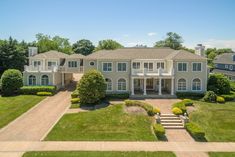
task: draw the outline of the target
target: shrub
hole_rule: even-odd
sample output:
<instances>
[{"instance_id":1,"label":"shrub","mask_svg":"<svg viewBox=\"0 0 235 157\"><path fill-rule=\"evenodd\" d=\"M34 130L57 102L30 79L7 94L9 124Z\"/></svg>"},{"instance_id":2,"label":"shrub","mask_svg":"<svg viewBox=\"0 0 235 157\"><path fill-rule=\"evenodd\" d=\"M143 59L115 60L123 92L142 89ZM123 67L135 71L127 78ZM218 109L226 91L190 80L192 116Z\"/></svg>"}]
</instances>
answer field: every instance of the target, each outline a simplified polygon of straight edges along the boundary
<instances>
[{"instance_id":1,"label":"shrub","mask_svg":"<svg viewBox=\"0 0 235 157\"><path fill-rule=\"evenodd\" d=\"M51 92L53 96L54 93L55 95L56 89L56 87L54 86L24 86L20 88L20 92L21 94L30 95L35 95L39 92Z\"/></svg>"},{"instance_id":2,"label":"shrub","mask_svg":"<svg viewBox=\"0 0 235 157\"><path fill-rule=\"evenodd\" d=\"M192 106L193 105L193 101L190 99L183 99L183 101L182 101L185 105L186 106Z\"/></svg>"},{"instance_id":3,"label":"shrub","mask_svg":"<svg viewBox=\"0 0 235 157\"><path fill-rule=\"evenodd\" d=\"M204 101L209 102L215 102L216 100L217 95L212 91L207 91L204 97L203 98Z\"/></svg>"},{"instance_id":4,"label":"shrub","mask_svg":"<svg viewBox=\"0 0 235 157\"><path fill-rule=\"evenodd\" d=\"M221 103L225 103L225 99L223 97L219 96L217 96L216 101L216 102Z\"/></svg>"},{"instance_id":5,"label":"shrub","mask_svg":"<svg viewBox=\"0 0 235 157\"><path fill-rule=\"evenodd\" d=\"M160 124L154 124L153 127L154 132L157 137L163 137L165 135L165 131L164 127Z\"/></svg>"},{"instance_id":6,"label":"shrub","mask_svg":"<svg viewBox=\"0 0 235 157\"><path fill-rule=\"evenodd\" d=\"M19 92L18 91L23 85L23 80L22 73L18 70L14 69L10 69L5 71L4 72L1 77L2 94L5 96L9 96L14 94L15 92Z\"/></svg>"},{"instance_id":7,"label":"shrub","mask_svg":"<svg viewBox=\"0 0 235 157\"><path fill-rule=\"evenodd\" d=\"M77 104L80 103L80 98L74 98L72 99L71 100L72 105L73 104Z\"/></svg>"},{"instance_id":8,"label":"shrub","mask_svg":"<svg viewBox=\"0 0 235 157\"><path fill-rule=\"evenodd\" d=\"M83 104L93 104L99 102L103 97L104 99L105 95L106 85L105 80L103 76L99 71L95 70L92 70L84 74L80 81L78 82L77 89L79 93L80 102Z\"/></svg>"},{"instance_id":9,"label":"shrub","mask_svg":"<svg viewBox=\"0 0 235 157\"><path fill-rule=\"evenodd\" d=\"M78 98L79 94L78 90L74 90L71 94L71 98Z\"/></svg>"},{"instance_id":10,"label":"shrub","mask_svg":"<svg viewBox=\"0 0 235 157\"><path fill-rule=\"evenodd\" d=\"M217 94L229 94L230 92L230 83L227 77L226 77L222 74L212 74L209 76L207 88L210 91L212 91Z\"/></svg>"},{"instance_id":11,"label":"shrub","mask_svg":"<svg viewBox=\"0 0 235 157\"><path fill-rule=\"evenodd\" d=\"M160 109L158 108L153 108L153 113L155 114L159 113L160 115Z\"/></svg>"},{"instance_id":12,"label":"shrub","mask_svg":"<svg viewBox=\"0 0 235 157\"><path fill-rule=\"evenodd\" d=\"M235 92L231 91L230 94L224 94L220 96L222 97L226 100L224 101L233 101L235 98Z\"/></svg>"},{"instance_id":13,"label":"shrub","mask_svg":"<svg viewBox=\"0 0 235 157\"><path fill-rule=\"evenodd\" d=\"M204 93L189 92L176 92L176 96L181 99L188 98L195 99L199 99L203 97L204 95Z\"/></svg>"},{"instance_id":14,"label":"shrub","mask_svg":"<svg viewBox=\"0 0 235 157\"><path fill-rule=\"evenodd\" d=\"M231 90L235 92L235 81L230 81L230 84Z\"/></svg>"},{"instance_id":15,"label":"shrub","mask_svg":"<svg viewBox=\"0 0 235 157\"><path fill-rule=\"evenodd\" d=\"M173 104L172 108L175 108L176 107L182 110L183 114L184 113L187 111L186 108L185 104L182 102L178 102L174 104Z\"/></svg>"},{"instance_id":16,"label":"shrub","mask_svg":"<svg viewBox=\"0 0 235 157\"><path fill-rule=\"evenodd\" d=\"M177 107L174 107L172 110L173 114L178 115L182 115L183 113L181 109Z\"/></svg>"},{"instance_id":17,"label":"shrub","mask_svg":"<svg viewBox=\"0 0 235 157\"><path fill-rule=\"evenodd\" d=\"M185 125L186 129L191 135L192 136L197 139L204 139L205 137L205 133L199 126L194 123L190 122L191 123L186 123Z\"/></svg>"},{"instance_id":18,"label":"shrub","mask_svg":"<svg viewBox=\"0 0 235 157\"><path fill-rule=\"evenodd\" d=\"M37 95L40 96L51 96L54 95L50 92L37 92Z\"/></svg>"},{"instance_id":19,"label":"shrub","mask_svg":"<svg viewBox=\"0 0 235 157\"><path fill-rule=\"evenodd\" d=\"M107 93L106 96L106 98L111 99L128 99L130 95L129 93Z\"/></svg>"},{"instance_id":20,"label":"shrub","mask_svg":"<svg viewBox=\"0 0 235 157\"><path fill-rule=\"evenodd\" d=\"M125 105L128 106L138 106L143 108L144 109L145 109L149 116L154 116L155 114L153 106L147 103L141 102L142 101L129 100L125 100Z\"/></svg>"}]
</instances>

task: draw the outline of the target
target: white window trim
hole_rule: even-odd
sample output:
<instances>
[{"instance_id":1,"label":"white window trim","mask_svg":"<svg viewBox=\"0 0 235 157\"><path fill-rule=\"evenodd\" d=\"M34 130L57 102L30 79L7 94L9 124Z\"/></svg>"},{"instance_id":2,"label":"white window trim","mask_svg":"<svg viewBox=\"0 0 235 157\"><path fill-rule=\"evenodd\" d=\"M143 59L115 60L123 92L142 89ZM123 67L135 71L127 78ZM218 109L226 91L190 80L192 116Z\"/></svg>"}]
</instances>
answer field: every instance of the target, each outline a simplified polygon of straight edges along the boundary
<instances>
[{"instance_id":1,"label":"white window trim","mask_svg":"<svg viewBox=\"0 0 235 157\"><path fill-rule=\"evenodd\" d=\"M188 72L189 67L188 66L188 62L177 62L177 71L180 72ZM186 70L187 71L179 71L178 67L179 63L186 63L186 67L187 65Z\"/></svg>"},{"instance_id":2,"label":"white window trim","mask_svg":"<svg viewBox=\"0 0 235 157\"><path fill-rule=\"evenodd\" d=\"M233 70L233 65L230 65L229 68L229 70ZM232 67L232 68L231 69L231 67Z\"/></svg>"},{"instance_id":3,"label":"white window trim","mask_svg":"<svg viewBox=\"0 0 235 157\"><path fill-rule=\"evenodd\" d=\"M194 91L202 91L202 80L199 78L193 78L191 81L191 90ZM193 80L195 79L199 79L200 81L200 90L193 90Z\"/></svg>"},{"instance_id":4,"label":"white window trim","mask_svg":"<svg viewBox=\"0 0 235 157\"><path fill-rule=\"evenodd\" d=\"M73 60L69 60L68 63L67 67L70 68L79 68L79 61ZM77 64L77 66L75 67L69 67L69 62L76 62Z\"/></svg>"},{"instance_id":5,"label":"white window trim","mask_svg":"<svg viewBox=\"0 0 235 157\"><path fill-rule=\"evenodd\" d=\"M47 65L48 67L48 63L51 62L55 62L57 67L58 65L58 61L56 60L47 60Z\"/></svg>"},{"instance_id":6,"label":"white window trim","mask_svg":"<svg viewBox=\"0 0 235 157\"><path fill-rule=\"evenodd\" d=\"M109 92L113 91L113 82L112 78L110 78L106 77L105 80L106 83L106 79L110 79L111 81L111 90L108 90L106 89L107 92Z\"/></svg>"},{"instance_id":7,"label":"white window trim","mask_svg":"<svg viewBox=\"0 0 235 157\"><path fill-rule=\"evenodd\" d=\"M40 77L40 85L42 85L42 76L46 75L48 78L48 85L50 85L50 79L49 75L45 74L42 74ZM44 85L43 84L43 86L44 86Z\"/></svg>"},{"instance_id":8,"label":"white window trim","mask_svg":"<svg viewBox=\"0 0 235 157\"><path fill-rule=\"evenodd\" d=\"M149 65L148 67L147 70L147 72L152 72L155 70L154 65L154 62L152 61L144 61L143 64L143 69L145 69L144 64L147 63L149 64L148 65L150 64L149 63L152 63L153 65L153 69L151 71L149 70Z\"/></svg>"},{"instance_id":9,"label":"white window trim","mask_svg":"<svg viewBox=\"0 0 235 157\"><path fill-rule=\"evenodd\" d=\"M202 72L203 63L201 62L192 62L191 64L191 68L192 72ZM201 65L201 70L199 71L193 71L193 64L196 63L200 63Z\"/></svg>"},{"instance_id":10,"label":"white window trim","mask_svg":"<svg viewBox=\"0 0 235 157\"><path fill-rule=\"evenodd\" d=\"M226 63L225 65L225 69L228 69L228 65Z\"/></svg>"},{"instance_id":11,"label":"white window trim","mask_svg":"<svg viewBox=\"0 0 235 157\"><path fill-rule=\"evenodd\" d=\"M128 62L117 62L116 65L116 71L119 72L127 72L128 66ZM119 71L118 68L118 64L120 63L125 63L126 65L126 70L124 71Z\"/></svg>"},{"instance_id":12,"label":"white window trim","mask_svg":"<svg viewBox=\"0 0 235 157\"><path fill-rule=\"evenodd\" d=\"M36 67L34 66L34 62L40 62L40 66L42 66L43 62L40 60L32 60L32 66Z\"/></svg>"},{"instance_id":13,"label":"white window trim","mask_svg":"<svg viewBox=\"0 0 235 157\"><path fill-rule=\"evenodd\" d=\"M102 72L113 72L113 62L102 62ZM111 71L104 71L103 68L104 63L111 63Z\"/></svg>"},{"instance_id":14,"label":"white window trim","mask_svg":"<svg viewBox=\"0 0 235 157\"><path fill-rule=\"evenodd\" d=\"M95 65L95 61L89 61L89 66L95 66ZM93 62L94 64L94 65L91 65L91 62Z\"/></svg>"},{"instance_id":15,"label":"white window trim","mask_svg":"<svg viewBox=\"0 0 235 157\"><path fill-rule=\"evenodd\" d=\"M36 86L37 84L37 78L35 75L30 74L29 76L28 74L27 81L27 85L30 86ZM29 82L29 77L31 76L35 76L35 82L36 84L34 85L30 85Z\"/></svg>"},{"instance_id":16,"label":"white window trim","mask_svg":"<svg viewBox=\"0 0 235 157\"><path fill-rule=\"evenodd\" d=\"M122 92L128 91L128 82L126 78L125 77L121 77L117 79L116 85L116 89L117 91ZM126 82L126 90L118 90L118 80L120 79L124 79Z\"/></svg>"},{"instance_id":17,"label":"white window trim","mask_svg":"<svg viewBox=\"0 0 235 157\"><path fill-rule=\"evenodd\" d=\"M164 67L163 70L167 69L166 68L166 64L165 61L157 61L156 64L156 70L157 68L158 70L157 65L159 62L161 67L161 63L164 63Z\"/></svg>"},{"instance_id":18,"label":"white window trim","mask_svg":"<svg viewBox=\"0 0 235 157\"><path fill-rule=\"evenodd\" d=\"M137 61L133 61L131 64L132 69L135 70L140 70L141 69L141 62ZM138 69L134 69L133 67L133 63L139 63L140 65L140 67Z\"/></svg>"},{"instance_id":19,"label":"white window trim","mask_svg":"<svg viewBox=\"0 0 235 157\"><path fill-rule=\"evenodd\" d=\"M187 79L182 77L182 78L177 79L176 85L177 83L177 87L176 91L182 92L187 91L188 87L188 80ZM178 86L179 88L178 83L178 81L181 79L185 79L186 83L186 89L184 90L178 90Z\"/></svg>"}]
</instances>

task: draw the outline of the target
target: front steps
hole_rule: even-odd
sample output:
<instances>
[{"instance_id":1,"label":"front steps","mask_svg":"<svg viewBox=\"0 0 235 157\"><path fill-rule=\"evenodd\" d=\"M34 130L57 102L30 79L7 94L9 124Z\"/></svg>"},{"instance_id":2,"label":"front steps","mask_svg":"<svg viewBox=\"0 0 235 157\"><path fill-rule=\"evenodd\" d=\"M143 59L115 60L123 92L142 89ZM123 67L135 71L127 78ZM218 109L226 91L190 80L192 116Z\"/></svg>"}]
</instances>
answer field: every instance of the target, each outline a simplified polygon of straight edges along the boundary
<instances>
[{"instance_id":1,"label":"front steps","mask_svg":"<svg viewBox=\"0 0 235 157\"><path fill-rule=\"evenodd\" d=\"M182 121L179 116L177 116L173 114L161 114L160 117L160 121L164 128L167 129L184 129L184 125Z\"/></svg>"}]
</instances>

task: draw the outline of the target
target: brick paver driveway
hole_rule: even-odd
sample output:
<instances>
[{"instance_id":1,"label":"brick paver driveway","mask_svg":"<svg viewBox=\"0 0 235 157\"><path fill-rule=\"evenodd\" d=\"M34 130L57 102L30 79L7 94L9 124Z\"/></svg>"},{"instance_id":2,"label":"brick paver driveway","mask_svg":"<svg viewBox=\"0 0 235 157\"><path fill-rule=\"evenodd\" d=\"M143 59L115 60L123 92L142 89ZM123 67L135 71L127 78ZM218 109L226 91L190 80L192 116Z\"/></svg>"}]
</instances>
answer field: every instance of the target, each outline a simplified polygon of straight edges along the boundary
<instances>
[{"instance_id":1,"label":"brick paver driveway","mask_svg":"<svg viewBox=\"0 0 235 157\"><path fill-rule=\"evenodd\" d=\"M165 114L172 113L171 108L172 108L172 104L176 103L174 102L178 102L181 100L177 99L145 99L145 101L151 104L156 107L160 108L161 112L161 113Z\"/></svg>"}]
</instances>

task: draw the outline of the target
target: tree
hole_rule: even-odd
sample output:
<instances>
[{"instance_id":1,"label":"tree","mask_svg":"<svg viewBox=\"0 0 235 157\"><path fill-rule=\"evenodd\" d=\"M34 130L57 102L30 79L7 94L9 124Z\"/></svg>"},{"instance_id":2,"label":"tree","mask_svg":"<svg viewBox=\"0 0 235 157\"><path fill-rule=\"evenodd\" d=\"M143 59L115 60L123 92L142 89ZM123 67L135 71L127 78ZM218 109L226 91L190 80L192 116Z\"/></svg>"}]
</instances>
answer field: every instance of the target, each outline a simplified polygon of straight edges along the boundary
<instances>
[{"instance_id":1,"label":"tree","mask_svg":"<svg viewBox=\"0 0 235 157\"><path fill-rule=\"evenodd\" d=\"M72 48L75 53L84 55L88 55L92 53L94 51L95 47L90 40L83 39L81 40L80 40L73 44Z\"/></svg>"},{"instance_id":2,"label":"tree","mask_svg":"<svg viewBox=\"0 0 235 157\"><path fill-rule=\"evenodd\" d=\"M195 53L195 50L193 49L188 48L184 46L179 49L181 50L185 50L192 53Z\"/></svg>"},{"instance_id":3,"label":"tree","mask_svg":"<svg viewBox=\"0 0 235 157\"><path fill-rule=\"evenodd\" d=\"M176 33L172 32L168 32L166 35L168 36L163 40L161 40L155 43L154 47L169 47L173 49L178 50L182 47L183 40L181 36Z\"/></svg>"},{"instance_id":4,"label":"tree","mask_svg":"<svg viewBox=\"0 0 235 157\"><path fill-rule=\"evenodd\" d=\"M103 97L104 99L105 95L106 85L105 80L103 76L100 72L95 70L91 70L84 74L80 81L79 82L77 86L77 89L79 94L80 102L83 104L93 104L99 102Z\"/></svg>"},{"instance_id":5,"label":"tree","mask_svg":"<svg viewBox=\"0 0 235 157\"><path fill-rule=\"evenodd\" d=\"M230 87L231 89L230 84L228 78L226 77L222 74L212 74L209 76L208 83L207 87L208 91L212 91L216 93L217 94L221 95L222 94L229 94L230 92Z\"/></svg>"},{"instance_id":6,"label":"tree","mask_svg":"<svg viewBox=\"0 0 235 157\"><path fill-rule=\"evenodd\" d=\"M13 69L9 69L5 71L4 72L1 78L2 90L2 92L4 96L8 96L12 95L20 89L23 85L23 79L22 74L19 70Z\"/></svg>"},{"instance_id":7,"label":"tree","mask_svg":"<svg viewBox=\"0 0 235 157\"><path fill-rule=\"evenodd\" d=\"M103 40L99 41L98 45L95 50L96 50L96 51L105 49L106 50L112 50L124 47L122 45L116 41L109 39L107 40Z\"/></svg>"},{"instance_id":8,"label":"tree","mask_svg":"<svg viewBox=\"0 0 235 157\"><path fill-rule=\"evenodd\" d=\"M37 38L36 45L38 47L39 53L45 52L51 50L57 50L57 51L65 53L70 54L72 50L72 48L69 42L69 39L60 37L61 36L54 36L52 39L50 36L42 34L43 33L38 33L40 34L36 34L36 40Z\"/></svg>"}]
</instances>

